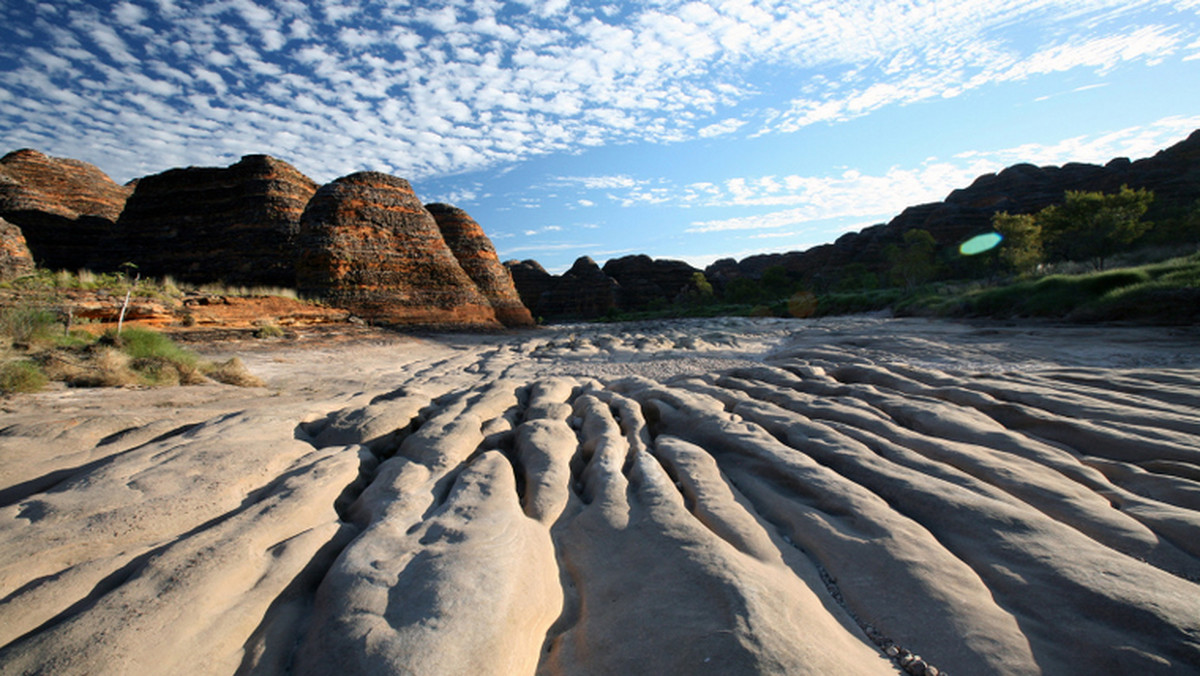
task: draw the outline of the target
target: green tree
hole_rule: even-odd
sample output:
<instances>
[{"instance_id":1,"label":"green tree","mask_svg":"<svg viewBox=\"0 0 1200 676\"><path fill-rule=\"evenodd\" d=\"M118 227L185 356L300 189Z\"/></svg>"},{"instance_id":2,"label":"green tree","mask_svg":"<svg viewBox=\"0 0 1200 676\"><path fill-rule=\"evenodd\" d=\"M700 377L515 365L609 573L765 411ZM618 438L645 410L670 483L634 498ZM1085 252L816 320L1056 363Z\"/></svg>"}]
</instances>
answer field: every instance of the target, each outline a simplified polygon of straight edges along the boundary
<instances>
[{"instance_id":1,"label":"green tree","mask_svg":"<svg viewBox=\"0 0 1200 676\"><path fill-rule=\"evenodd\" d=\"M932 279L936 271L935 255L936 241L928 231L921 229L913 229L904 233L904 246L892 244L885 249L885 254L891 267L890 272L895 282L910 290Z\"/></svg>"},{"instance_id":2,"label":"green tree","mask_svg":"<svg viewBox=\"0 0 1200 676\"><path fill-rule=\"evenodd\" d=\"M1004 237L998 248L997 254L1002 265L1007 269L1020 274L1027 274L1043 261L1044 255L1042 239L1042 228L1034 214L1009 214L1005 212L998 212L992 216L992 228Z\"/></svg>"},{"instance_id":3,"label":"green tree","mask_svg":"<svg viewBox=\"0 0 1200 676\"><path fill-rule=\"evenodd\" d=\"M761 279L761 285L771 299L785 297L791 294L794 290L795 285L785 267L781 265L775 265L767 268L764 272Z\"/></svg>"},{"instance_id":4,"label":"green tree","mask_svg":"<svg viewBox=\"0 0 1200 676\"><path fill-rule=\"evenodd\" d=\"M706 305L712 302L714 298L714 288L702 271L695 271L692 276L690 286L687 295L693 303L700 305Z\"/></svg>"},{"instance_id":5,"label":"green tree","mask_svg":"<svg viewBox=\"0 0 1200 676\"><path fill-rule=\"evenodd\" d=\"M695 271L692 276L691 283L697 294L702 298L711 298L714 294L714 290L712 285L702 271Z\"/></svg>"},{"instance_id":6,"label":"green tree","mask_svg":"<svg viewBox=\"0 0 1200 676\"><path fill-rule=\"evenodd\" d=\"M862 263L852 263L843 268L835 286L834 290L840 292L870 291L879 288L879 278Z\"/></svg>"},{"instance_id":7,"label":"green tree","mask_svg":"<svg viewBox=\"0 0 1200 676\"><path fill-rule=\"evenodd\" d=\"M1082 191L1066 191L1064 204L1045 208L1037 216L1047 249L1060 259L1081 261L1089 260L1097 270L1102 270L1106 259L1125 248L1144 233L1151 225L1140 220L1154 200L1153 192L1143 189L1134 190L1122 185L1119 192L1110 194Z\"/></svg>"},{"instance_id":8,"label":"green tree","mask_svg":"<svg viewBox=\"0 0 1200 676\"><path fill-rule=\"evenodd\" d=\"M731 281L725 286L723 296L725 301L740 304L749 304L757 302L763 298L764 294L761 285L755 280L744 277L740 277Z\"/></svg>"}]
</instances>

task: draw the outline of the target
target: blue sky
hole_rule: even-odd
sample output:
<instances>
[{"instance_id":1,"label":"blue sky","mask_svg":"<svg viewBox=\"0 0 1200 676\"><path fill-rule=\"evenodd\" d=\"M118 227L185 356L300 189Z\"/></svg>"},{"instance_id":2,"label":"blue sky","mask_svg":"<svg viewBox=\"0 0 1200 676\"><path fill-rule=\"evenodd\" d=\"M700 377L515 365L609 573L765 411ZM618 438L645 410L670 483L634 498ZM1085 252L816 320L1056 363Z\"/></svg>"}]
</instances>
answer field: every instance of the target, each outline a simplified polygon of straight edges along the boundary
<instances>
[{"instance_id":1,"label":"blue sky","mask_svg":"<svg viewBox=\"0 0 1200 676\"><path fill-rule=\"evenodd\" d=\"M603 260L631 253L682 259L702 267L718 258L807 248L892 217L908 205L943 199L950 190L1014 163L1056 164L1148 156L1200 127L1200 0L908 0L706 0L677 2L238 0L16 1L0 9L0 152L26 147L94 163L119 182L181 166L226 166L245 154L266 153L288 161L320 183L366 168L406 177L424 201L444 201L466 209L485 228L503 258L533 258L559 272L582 254Z\"/></svg>"}]
</instances>

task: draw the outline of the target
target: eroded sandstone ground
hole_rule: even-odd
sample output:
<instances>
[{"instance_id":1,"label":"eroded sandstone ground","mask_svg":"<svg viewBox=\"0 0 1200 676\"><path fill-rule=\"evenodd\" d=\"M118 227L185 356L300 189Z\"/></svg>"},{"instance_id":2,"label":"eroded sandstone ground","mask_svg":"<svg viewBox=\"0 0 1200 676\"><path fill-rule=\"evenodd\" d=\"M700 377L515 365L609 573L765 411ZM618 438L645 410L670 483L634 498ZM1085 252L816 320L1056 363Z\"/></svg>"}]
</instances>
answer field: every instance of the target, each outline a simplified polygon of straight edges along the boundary
<instances>
[{"instance_id":1,"label":"eroded sandstone ground","mask_svg":"<svg viewBox=\"0 0 1200 676\"><path fill-rule=\"evenodd\" d=\"M0 673L547 673L952 673L956 674L1185 673L1200 670L1200 348L1194 330L982 325L856 318L815 321L746 320L566 327L506 335L459 335L236 351L270 387L248 391L216 385L165 390L57 391L5 401L0 457Z\"/></svg>"}]
</instances>

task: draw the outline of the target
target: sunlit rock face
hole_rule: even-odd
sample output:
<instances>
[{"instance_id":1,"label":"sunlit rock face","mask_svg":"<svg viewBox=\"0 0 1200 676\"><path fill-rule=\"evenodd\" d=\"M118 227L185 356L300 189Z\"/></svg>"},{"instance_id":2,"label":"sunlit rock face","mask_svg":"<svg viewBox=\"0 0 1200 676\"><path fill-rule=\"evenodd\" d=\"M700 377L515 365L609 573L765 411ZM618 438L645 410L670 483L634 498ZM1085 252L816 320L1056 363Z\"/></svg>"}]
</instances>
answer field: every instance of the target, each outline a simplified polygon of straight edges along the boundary
<instances>
[{"instance_id":1,"label":"sunlit rock face","mask_svg":"<svg viewBox=\"0 0 1200 676\"><path fill-rule=\"evenodd\" d=\"M34 260L20 228L0 217L0 282L7 281L30 274L34 271Z\"/></svg>"},{"instance_id":2,"label":"sunlit rock face","mask_svg":"<svg viewBox=\"0 0 1200 676\"><path fill-rule=\"evenodd\" d=\"M291 287L295 285L294 260L300 216L318 185L286 162L266 155L248 155L229 167L192 167L172 170L140 179L120 219L125 254L143 275L164 276L195 283L221 282L234 285Z\"/></svg>"},{"instance_id":3,"label":"sunlit rock face","mask_svg":"<svg viewBox=\"0 0 1200 676\"><path fill-rule=\"evenodd\" d=\"M118 238L115 223L124 208L132 189L117 184L95 166L78 160L50 157L36 150L24 149L9 153L0 159L0 216L20 227L35 260L48 269L110 269L119 264Z\"/></svg>"},{"instance_id":4,"label":"sunlit rock face","mask_svg":"<svg viewBox=\"0 0 1200 676\"><path fill-rule=\"evenodd\" d=\"M463 269L489 301L494 309L498 320L507 327L528 327L534 324L533 318L519 296L509 272L499 260L494 247L479 224L462 209L439 203L432 203L425 206L434 218L444 239Z\"/></svg>"},{"instance_id":5,"label":"sunlit rock face","mask_svg":"<svg viewBox=\"0 0 1200 676\"><path fill-rule=\"evenodd\" d=\"M501 326L491 303L466 273L444 239L433 216L423 206L406 180L378 172L362 172L348 175L318 189L301 217L296 268L299 291L354 312L365 319L386 324L427 324Z\"/></svg>"}]
</instances>

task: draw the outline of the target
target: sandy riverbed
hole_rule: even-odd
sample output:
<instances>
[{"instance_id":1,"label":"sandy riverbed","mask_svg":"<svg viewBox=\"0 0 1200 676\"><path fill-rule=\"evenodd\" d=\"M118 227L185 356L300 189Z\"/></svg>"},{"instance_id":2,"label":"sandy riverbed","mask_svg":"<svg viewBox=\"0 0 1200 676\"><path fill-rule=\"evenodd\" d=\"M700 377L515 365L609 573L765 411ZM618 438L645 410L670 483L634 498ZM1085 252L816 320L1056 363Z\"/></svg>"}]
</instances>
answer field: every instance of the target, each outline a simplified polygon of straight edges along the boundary
<instances>
[{"instance_id":1,"label":"sandy riverbed","mask_svg":"<svg viewBox=\"0 0 1200 676\"><path fill-rule=\"evenodd\" d=\"M561 327L504 335L372 335L346 341L222 343L201 348L215 358L237 354L268 387L245 390L217 384L157 390L59 390L4 399L0 440L0 673L648 673L1178 673L1200 670L1200 337L1196 329L984 324L858 317L810 321L727 319Z\"/></svg>"}]
</instances>

